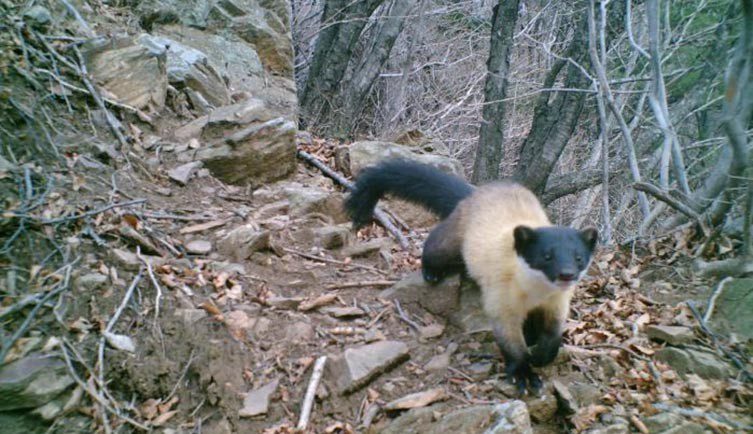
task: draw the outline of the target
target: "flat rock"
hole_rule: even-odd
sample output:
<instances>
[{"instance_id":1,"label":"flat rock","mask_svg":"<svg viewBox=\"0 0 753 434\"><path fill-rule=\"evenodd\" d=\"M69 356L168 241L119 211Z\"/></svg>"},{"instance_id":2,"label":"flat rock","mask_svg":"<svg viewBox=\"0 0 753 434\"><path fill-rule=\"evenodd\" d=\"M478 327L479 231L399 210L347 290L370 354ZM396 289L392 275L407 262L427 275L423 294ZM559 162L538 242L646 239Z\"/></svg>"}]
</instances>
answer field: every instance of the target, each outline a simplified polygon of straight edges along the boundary
<instances>
[{"instance_id":1,"label":"flat rock","mask_svg":"<svg viewBox=\"0 0 753 434\"><path fill-rule=\"evenodd\" d=\"M655 325L649 325L646 329L647 336L654 340L665 342L671 345L679 345L692 343L695 338L692 328L681 326Z\"/></svg>"},{"instance_id":2,"label":"flat rock","mask_svg":"<svg viewBox=\"0 0 753 434\"><path fill-rule=\"evenodd\" d=\"M341 251L342 256L347 257L365 257L378 252L389 245L387 239L383 238L372 240L351 245L344 248Z\"/></svg>"},{"instance_id":3,"label":"flat rock","mask_svg":"<svg viewBox=\"0 0 753 434\"><path fill-rule=\"evenodd\" d=\"M626 434L630 433L630 428L628 424L624 423L616 423L618 424L613 424L605 427L592 429L585 432L591 434Z\"/></svg>"},{"instance_id":4,"label":"flat rock","mask_svg":"<svg viewBox=\"0 0 753 434\"><path fill-rule=\"evenodd\" d=\"M420 271L409 274L402 279L392 287L382 292L380 296L386 299L398 299L404 307L411 304L420 306L433 314L448 318L458 309L460 293L460 279L456 276L449 277L437 285L430 285L424 281Z\"/></svg>"},{"instance_id":5,"label":"flat rock","mask_svg":"<svg viewBox=\"0 0 753 434\"><path fill-rule=\"evenodd\" d=\"M33 354L0 367L0 411L5 411L38 407L46 404L71 386L75 382L68 374L64 363L60 358L37 354Z\"/></svg>"},{"instance_id":6,"label":"flat rock","mask_svg":"<svg viewBox=\"0 0 753 434\"><path fill-rule=\"evenodd\" d=\"M448 396L444 389L440 388L436 388L425 391L410 394L390 402L382 408L387 411L404 410L415 408L424 407L447 398Z\"/></svg>"},{"instance_id":7,"label":"flat rock","mask_svg":"<svg viewBox=\"0 0 753 434\"><path fill-rule=\"evenodd\" d=\"M232 20L232 30L241 38L252 45L256 50L262 63L266 69L279 75L288 76L292 74L293 68L293 49L290 34L284 31L284 26L279 24L275 25L257 14L249 14Z\"/></svg>"},{"instance_id":8,"label":"flat rock","mask_svg":"<svg viewBox=\"0 0 753 434\"><path fill-rule=\"evenodd\" d=\"M421 339L433 339L441 336L444 332L445 326L438 323L434 323L427 326L421 327L419 330L419 335Z\"/></svg>"},{"instance_id":9,"label":"flat rock","mask_svg":"<svg viewBox=\"0 0 753 434\"><path fill-rule=\"evenodd\" d=\"M203 166L203 163L200 161L194 161L182 165L169 170L167 173L170 178L174 181L182 185L186 185L197 170Z\"/></svg>"},{"instance_id":10,"label":"flat rock","mask_svg":"<svg viewBox=\"0 0 753 434\"><path fill-rule=\"evenodd\" d=\"M269 248L270 232L265 230L260 230L252 225L246 225L235 228L217 242L218 251L224 255L237 261L242 261L250 257L254 252Z\"/></svg>"},{"instance_id":11,"label":"flat rock","mask_svg":"<svg viewBox=\"0 0 753 434\"><path fill-rule=\"evenodd\" d=\"M674 413L665 412L667 413L659 413L643 419L644 423L651 433L659 433L681 425L684 421L683 417Z\"/></svg>"},{"instance_id":12,"label":"flat rock","mask_svg":"<svg viewBox=\"0 0 753 434\"><path fill-rule=\"evenodd\" d=\"M280 309L292 310L296 310L301 303L305 300L303 297L288 297L272 296L267 299L267 305Z\"/></svg>"},{"instance_id":13,"label":"flat rock","mask_svg":"<svg viewBox=\"0 0 753 434\"><path fill-rule=\"evenodd\" d=\"M175 316L180 318L184 323L184 324L188 326L192 325L196 322L207 317L208 315L206 311L202 309L180 308L182 309L176 309L174 313Z\"/></svg>"},{"instance_id":14,"label":"flat rock","mask_svg":"<svg viewBox=\"0 0 753 434\"><path fill-rule=\"evenodd\" d=\"M342 247L350 243L351 233L350 228L340 225L334 226L327 226L319 228L315 228L313 231L313 237L317 244L323 248L328 249L334 249Z\"/></svg>"},{"instance_id":15,"label":"flat rock","mask_svg":"<svg viewBox=\"0 0 753 434\"><path fill-rule=\"evenodd\" d=\"M716 354L708 352L691 349L683 349L672 347L667 347L658 351L655 355L655 359L668 363L674 369L682 375L690 373L696 374L704 378L723 379L733 374L727 362L719 358Z\"/></svg>"},{"instance_id":16,"label":"flat rock","mask_svg":"<svg viewBox=\"0 0 753 434\"><path fill-rule=\"evenodd\" d=\"M392 421L383 429L376 432L387 434L473 434L477 433L494 434L533 434L530 419L525 403L517 399L500 404L471 406L455 410L437 417L435 409L431 407L418 408L409 411Z\"/></svg>"},{"instance_id":17,"label":"flat rock","mask_svg":"<svg viewBox=\"0 0 753 434\"><path fill-rule=\"evenodd\" d=\"M270 399L278 387L278 381L277 379L257 389L251 391L247 393L244 399L243 406L238 414L241 417L253 417L266 414L268 411Z\"/></svg>"},{"instance_id":18,"label":"flat rock","mask_svg":"<svg viewBox=\"0 0 753 434\"><path fill-rule=\"evenodd\" d=\"M713 331L726 335L735 334L740 341L753 341L753 315L749 314L753 311L753 278L736 278L726 281L719 295L716 300L715 307L710 319L709 324ZM753 352L753 346L747 347Z\"/></svg>"},{"instance_id":19,"label":"flat rock","mask_svg":"<svg viewBox=\"0 0 753 434\"><path fill-rule=\"evenodd\" d=\"M300 216L311 213L320 213L331 217L337 222L343 222L348 221L342 206L343 196L339 193L334 193L322 189L302 186L298 184L291 184L282 191L289 202L289 208L291 216Z\"/></svg>"},{"instance_id":20,"label":"flat rock","mask_svg":"<svg viewBox=\"0 0 753 434\"><path fill-rule=\"evenodd\" d=\"M78 291L90 291L95 290L102 287L106 285L108 281L108 276L98 273L90 273L77 277L74 282L75 286Z\"/></svg>"},{"instance_id":21,"label":"flat rock","mask_svg":"<svg viewBox=\"0 0 753 434\"><path fill-rule=\"evenodd\" d=\"M346 394L354 391L368 384L372 379L401 362L409 357L409 349L405 343L397 341L382 341L346 349L343 353L331 356L330 361L326 366L328 376L336 391L341 394Z\"/></svg>"},{"instance_id":22,"label":"flat rock","mask_svg":"<svg viewBox=\"0 0 753 434\"><path fill-rule=\"evenodd\" d=\"M444 156L429 154L420 154L415 152L409 147L390 142L378 141L359 141L337 149L338 156L336 156L339 165L346 167L339 167L348 174L356 175L364 168L375 164L383 160L397 158L414 160L437 168L445 172L459 176L464 177L463 166L459 160Z\"/></svg>"},{"instance_id":23,"label":"flat rock","mask_svg":"<svg viewBox=\"0 0 753 434\"><path fill-rule=\"evenodd\" d=\"M552 384L555 396L557 398L558 406L562 411L563 413L568 415L575 414L579 407L578 403L573 396L567 386L566 386L557 380L553 380Z\"/></svg>"},{"instance_id":24,"label":"flat rock","mask_svg":"<svg viewBox=\"0 0 753 434\"><path fill-rule=\"evenodd\" d=\"M494 364L490 361L479 361L471 364L465 368L465 372L474 379L479 380L484 379L489 377L493 369Z\"/></svg>"},{"instance_id":25,"label":"flat rock","mask_svg":"<svg viewBox=\"0 0 753 434\"><path fill-rule=\"evenodd\" d=\"M87 50L84 56L87 61L87 67L95 82L99 87L103 88L120 102L140 109L144 109L151 105L160 108L164 107L168 83L166 65L162 57L156 56L146 47L137 42L137 38L127 37L118 37L114 38L92 41L92 47Z\"/></svg>"},{"instance_id":26,"label":"flat rock","mask_svg":"<svg viewBox=\"0 0 753 434\"><path fill-rule=\"evenodd\" d=\"M287 326L285 333L285 341L294 344L308 343L315 338L316 333L314 327L306 321L298 321Z\"/></svg>"},{"instance_id":27,"label":"flat rock","mask_svg":"<svg viewBox=\"0 0 753 434\"><path fill-rule=\"evenodd\" d=\"M192 254L202 255L206 255L212 251L212 244L209 240L196 239L198 240L193 240L189 242L185 245L187 251Z\"/></svg>"}]
</instances>

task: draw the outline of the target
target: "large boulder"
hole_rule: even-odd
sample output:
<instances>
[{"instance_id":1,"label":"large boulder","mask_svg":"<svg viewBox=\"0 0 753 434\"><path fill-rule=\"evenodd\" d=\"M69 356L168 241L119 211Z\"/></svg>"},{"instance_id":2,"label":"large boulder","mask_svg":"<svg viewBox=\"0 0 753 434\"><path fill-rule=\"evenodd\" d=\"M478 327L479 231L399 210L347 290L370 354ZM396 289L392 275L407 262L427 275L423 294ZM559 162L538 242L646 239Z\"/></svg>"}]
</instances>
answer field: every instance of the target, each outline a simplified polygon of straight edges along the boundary
<instances>
[{"instance_id":1,"label":"large boulder","mask_svg":"<svg viewBox=\"0 0 753 434\"><path fill-rule=\"evenodd\" d=\"M5 411L38 407L48 403L67 389L74 383L74 379L69 376L65 364L60 358L39 354L33 354L0 367L0 411Z\"/></svg>"},{"instance_id":2,"label":"large boulder","mask_svg":"<svg viewBox=\"0 0 753 434\"><path fill-rule=\"evenodd\" d=\"M167 71L169 83L180 88L186 88L198 93L201 97L213 106L221 106L230 103L230 96L229 91L219 72L204 53L198 50L182 44L166 37L147 35L143 35L138 38L138 42L148 48L156 55L165 55L167 60Z\"/></svg>"},{"instance_id":3,"label":"large boulder","mask_svg":"<svg viewBox=\"0 0 753 434\"><path fill-rule=\"evenodd\" d=\"M87 67L97 86L104 90L105 95L113 97L121 103L141 109L149 107L160 109L164 106L168 86L166 55L157 55L145 45L139 43L138 38L127 37L119 38L96 40L86 47L84 53Z\"/></svg>"},{"instance_id":4,"label":"large boulder","mask_svg":"<svg viewBox=\"0 0 753 434\"><path fill-rule=\"evenodd\" d=\"M482 433L495 434L529 434L533 432L528 411L525 402L514 400L499 404L489 405L479 405L462 408L437 416L437 410L433 407L427 407L412 410L397 418L387 426L377 432L384 434L462 434Z\"/></svg>"},{"instance_id":5,"label":"large boulder","mask_svg":"<svg viewBox=\"0 0 753 434\"><path fill-rule=\"evenodd\" d=\"M729 279L724 285L716 301L714 310L710 320L710 326L714 331L725 335L734 334L742 341L749 341L749 348L753 349L753 315L749 314L753 311L753 278Z\"/></svg>"},{"instance_id":6,"label":"large boulder","mask_svg":"<svg viewBox=\"0 0 753 434\"><path fill-rule=\"evenodd\" d=\"M341 170L352 175L356 175L364 168L375 164L383 160L397 158L413 160L433 166L445 172L464 177L464 170L459 160L440 155L416 153L409 147L390 142L380 141L360 141L336 149L336 160Z\"/></svg>"},{"instance_id":7,"label":"large boulder","mask_svg":"<svg viewBox=\"0 0 753 434\"><path fill-rule=\"evenodd\" d=\"M269 108L263 101L256 99L249 99L236 104L220 107L174 131L175 138L179 140L188 140L192 138L199 138L208 145L197 150L195 158L202 161L213 175L227 183L242 185L250 184L256 186L285 177L295 169L296 160L295 135L297 129L294 123L281 114Z\"/></svg>"}]
</instances>

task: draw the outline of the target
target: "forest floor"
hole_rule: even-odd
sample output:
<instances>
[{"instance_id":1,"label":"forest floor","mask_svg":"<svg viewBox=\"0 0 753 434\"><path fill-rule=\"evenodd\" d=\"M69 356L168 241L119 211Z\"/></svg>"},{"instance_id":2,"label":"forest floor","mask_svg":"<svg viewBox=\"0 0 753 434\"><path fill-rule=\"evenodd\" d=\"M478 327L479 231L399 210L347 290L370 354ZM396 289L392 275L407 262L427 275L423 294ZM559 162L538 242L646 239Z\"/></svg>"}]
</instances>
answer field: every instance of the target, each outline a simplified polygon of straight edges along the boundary
<instances>
[{"instance_id":1,"label":"forest floor","mask_svg":"<svg viewBox=\"0 0 753 434\"><path fill-rule=\"evenodd\" d=\"M339 392L342 363L324 371L308 427L309 432L360 432L385 429L389 432L445 432L431 424L460 408L482 407L515 399L515 388L507 383L499 354L487 330L465 330L447 318L427 312L421 302L400 304L401 294L384 297L391 286L419 268L420 246L431 225L411 228L412 251L405 251L377 224L354 234L341 211L342 188L301 161L294 177L250 192L223 184L202 171L184 186L169 180L167 168L179 165L166 154L155 179L145 179L136 172L99 173L71 160L72 170L63 176L79 190L63 193L41 213L46 215L97 210L102 205L146 198L146 203L94 213L84 226L73 223L67 243L74 245L79 261L66 302L64 351L81 362L79 376L92 383L97 377L94 360L102 361L100 394L138 423L175 432L229 433L234 432L294 433L315 360L327 354L330 365L348 349L381 342L390 344L367 350L366 359L382 359L383 364L346 395ZM689 248L686 233L676 233L643 249L600 250L586 279L579 285L565 335L565 346L554 365L541 370L545 385L541 395L524 397L536 432L740 432L752 425L753 388L738 379L741 373L721 355L684 302L692 298L703 308L712 283L694 279L684 255ZM83 400L75 413L56 420L57 429L102 430L101 405ZM707 354L706 370L673 367L661 353L673 346ZM134 352L108 348L98 360L101 331L117 310L123 312L110 330L136 344ZM647 329L667 325L680 326L669 343L649 339ZM326 157L329 144L317 141L307 149ZM20 340L10 356L20 358L28 351ZM109 424L131 428L129 423L110 414ZM480 429L490 422L482 419L463 422ZM392 402L413 393L423 393L400 405ZM430 418L417 411L429 404Z\"/></svg>"}]
</instances>

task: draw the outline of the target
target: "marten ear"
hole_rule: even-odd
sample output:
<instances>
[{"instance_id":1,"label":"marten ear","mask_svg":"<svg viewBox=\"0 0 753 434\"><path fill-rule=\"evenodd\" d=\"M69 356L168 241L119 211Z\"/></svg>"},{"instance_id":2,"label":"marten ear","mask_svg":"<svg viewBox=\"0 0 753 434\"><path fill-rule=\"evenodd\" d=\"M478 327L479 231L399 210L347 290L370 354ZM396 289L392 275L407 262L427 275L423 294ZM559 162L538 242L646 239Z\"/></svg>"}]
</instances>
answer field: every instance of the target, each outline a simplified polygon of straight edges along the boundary
<instances>
[{"instance_id":1,"label":"marten ear","mask_svg":"<svg viewBox=\"0 0 753 434\"><path fill-rule=\"evenodd\" d=\"M593 251L595 247L596 243L598 239L598 232L595 228L591 227L578 232L582 239L591 251Z\"/></svg>"},{"instance_id":2,"label":"marten ear","mask_svg":"<svg viewBox=\"0 0 753 434\"><path fill-rule=\"evenodd\" d=\"M525 247L535 240L536 236L535 230L527 226L521 226L514 227L514 246L516 251L520 253L525 249Z\"/></svg>"}]
</instances>

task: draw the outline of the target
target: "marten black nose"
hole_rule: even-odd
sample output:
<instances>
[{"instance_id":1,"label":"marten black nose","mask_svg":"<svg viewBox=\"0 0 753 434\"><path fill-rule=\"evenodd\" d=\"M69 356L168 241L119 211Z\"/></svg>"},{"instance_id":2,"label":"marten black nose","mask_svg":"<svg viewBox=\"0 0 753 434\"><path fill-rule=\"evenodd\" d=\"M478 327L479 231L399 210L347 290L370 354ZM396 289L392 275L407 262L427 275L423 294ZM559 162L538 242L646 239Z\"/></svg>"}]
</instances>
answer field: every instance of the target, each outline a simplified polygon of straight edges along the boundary
<instances>
[{"instance_id":1,"label":"marten black nose","mask_svg":"<svg viewBox=\"0 0 753 434\"><path fill-rule=\"evenodd\" d=\"M574 273L573 273L564 272L559 274L558 278L563 281L571 281L575 280L576 276Z\"/></svg>"}]
</instances>

